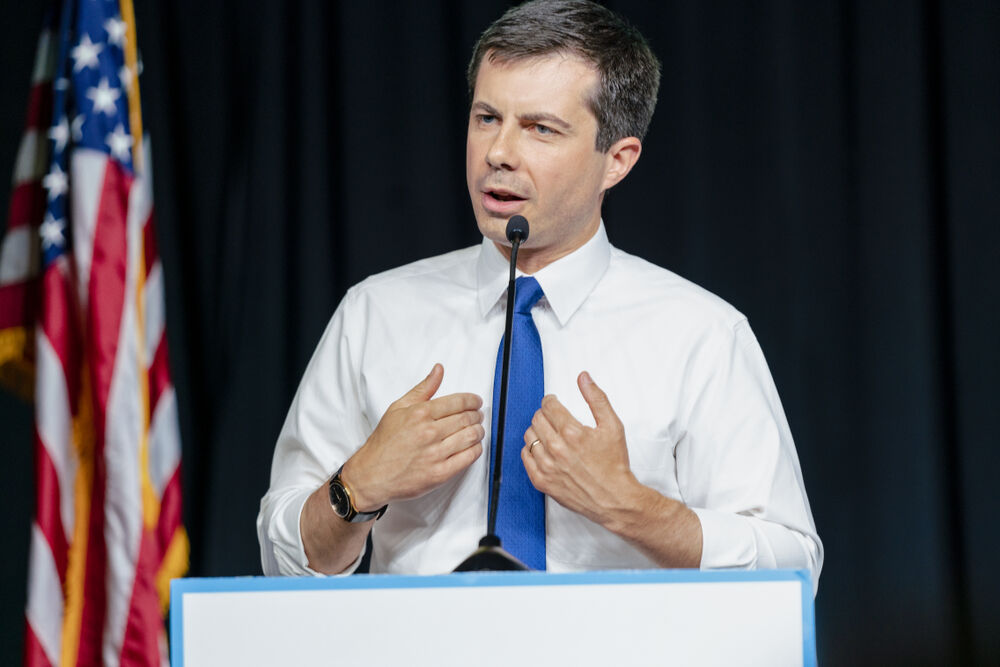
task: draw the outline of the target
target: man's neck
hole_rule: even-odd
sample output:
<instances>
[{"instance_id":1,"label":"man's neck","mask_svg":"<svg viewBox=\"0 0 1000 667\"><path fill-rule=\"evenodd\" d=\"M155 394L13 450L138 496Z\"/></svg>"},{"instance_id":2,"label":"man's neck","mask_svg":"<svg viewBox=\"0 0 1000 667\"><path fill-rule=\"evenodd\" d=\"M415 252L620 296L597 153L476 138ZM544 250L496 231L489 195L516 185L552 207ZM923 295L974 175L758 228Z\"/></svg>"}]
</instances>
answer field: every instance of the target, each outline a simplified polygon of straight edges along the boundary
<instances>
[{"instance_id":1,"label":"man's neck","mask_svg":"<svg viewBox=\"0 0 1000 667\"><path fill-rule=\"evenodd\" d=\"M590 233L580 238L576 244L555 249L549 248L542 248L520 247L518 252L517 267L522 273L529 275L537 272L556 261L576 251L592 239L600 227L600 218ZM492 242L509 262L512 249L510 245L494 241Z\"/></svg>"}]
</instances>

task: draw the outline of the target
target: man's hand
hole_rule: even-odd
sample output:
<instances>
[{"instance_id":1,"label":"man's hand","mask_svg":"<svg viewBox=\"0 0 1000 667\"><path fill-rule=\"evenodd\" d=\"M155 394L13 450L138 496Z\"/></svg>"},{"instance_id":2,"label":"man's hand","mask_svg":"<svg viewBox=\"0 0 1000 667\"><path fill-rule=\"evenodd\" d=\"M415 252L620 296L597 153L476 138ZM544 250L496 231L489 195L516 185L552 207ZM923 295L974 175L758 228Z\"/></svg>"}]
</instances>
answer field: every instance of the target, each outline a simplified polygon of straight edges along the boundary
<instances>
[{"instance_id":1,"label":"man's hand","mask_svg":"<svg viewBox=\"0 0 1000 667\"><path fill-rule=\"evenodd\" d=\"M536 488L569 509L606 526L609 515L626 503L638 483L630 469L624 428L605 394L585 371L578 378L578 387L595 417L596 429L583 425L552 395L545 396L524 437L525 446L522 450L522 459L530 479Z\"/></svg>"},{"instance_id":2,"label":"man's hand","mask_svg":"<svg viewBox=\"0 0 1000 667\"><path fill-rule=\"evenodd\" d=\"M485 432L483 426L482 399L473 393L459 393L433 398L443 379L443 367L436 363L429 375L401 398L391 404L368 440L346 463L340 475L352 493L358 511L372 511L393 501L416 498L430 491L470 466L482 454Z\"/></svg>"},{"instance_id":3,"label":"man's hand","mask_svg":"<svg viewBox=\"0 0 1000 667\"><path fill-rule=\"evenodd\" d=\"M476 394L462 393L434 398L443 378L443 367L437 363L428 376L388 408L375 430L365 443L344 465L340 478L351 491L355 508L361 512L370 512L396 500L419 497L469 467L482 453L482 440L485 434L482 424L481 399ZM328 481L309 496L300 516L300 529L309 567L320 572L332 574L344 571L360 554L373 521L350 523L339 520L330 508Z\"/></svg>"},{"instance_id":4,"label":"man's hand","mask_svg":"<svg viewBox=\"0 0 1000 667\"><path fill-rule=\"evenodd\" d=\"M632 543L662 567L698 567L701 559L702 537L700 521L695 513L678 500L669 498L639 482L630 469L624 427L603 392L584 371L578 378L578 386L595 419L596 428L584 426L552 395L545 397L524 437L525 444L521 456L530 479L536 488L570 510L582 515Z\"/></svg>"}]
</instances>

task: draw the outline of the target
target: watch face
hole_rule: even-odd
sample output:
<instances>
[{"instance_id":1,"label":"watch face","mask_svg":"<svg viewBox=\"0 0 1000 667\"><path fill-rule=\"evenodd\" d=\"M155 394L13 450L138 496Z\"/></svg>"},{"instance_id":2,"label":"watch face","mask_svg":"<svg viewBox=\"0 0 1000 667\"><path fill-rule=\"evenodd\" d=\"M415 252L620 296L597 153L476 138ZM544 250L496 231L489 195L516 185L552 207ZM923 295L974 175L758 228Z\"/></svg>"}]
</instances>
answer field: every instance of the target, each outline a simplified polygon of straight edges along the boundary
<instances>
[{"instance_id":1,"label":"watch face","mask_svg":"<svg viewBox=\"0 0 1000 667\"><path fill-rule=\"evenodd\" d=\"M346 492L342 485L336 482L331 482L330 487L330 501L335 512L342 517L346 517L350 511L350 503Z\"/></svg>"}]
</instances>

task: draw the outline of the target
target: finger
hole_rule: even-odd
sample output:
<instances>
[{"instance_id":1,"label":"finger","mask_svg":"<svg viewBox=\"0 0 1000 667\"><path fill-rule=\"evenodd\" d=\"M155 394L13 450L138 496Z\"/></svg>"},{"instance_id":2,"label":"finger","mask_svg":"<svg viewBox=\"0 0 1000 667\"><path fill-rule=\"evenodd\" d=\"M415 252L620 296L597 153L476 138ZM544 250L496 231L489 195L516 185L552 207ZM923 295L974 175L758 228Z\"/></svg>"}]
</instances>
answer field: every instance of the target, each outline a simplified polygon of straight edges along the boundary
<instances>
[{"instance_id":1,"label":"finger","mask_svg":"<svg viewBox=\"0 0 1000 667\"><path fill-rule=\"evenodd\" d=\"M539 441L532 447L530 443L522 449L522 458L525 457L531 461L539 471L549 471L554 469L555 460L550 451L550 447L552 440L547 441L537 436L531 440L533 441L537 439Z\"/></svg>"},{"instance_id":2,"label":"finger","mask_svg":"<svg viewBox=\"0 0 1000 667\"><path fill-rule=\"evenodd\" d=\"M443 439L455 433L468 426L483 423L483 415L481 410L468 410L450 415L436 421L435 426L439 434L439 439Z\"/></svg>"},{"instance_id":3,"label":"finger","mask_svg":"<svg viewBox=\"0 0 1000 667\"><path fill-rule=\"evenodd\" d=\"M523 439L525 444L523 450L530 456L537 448L541 447L541 439L535 432L533 428L529 426L529 427L526 431Z\"/></svg>"},{"instance_id":4,"label":"finger","mask_svg":"<svg viewBox=\"0 0 1000 667\"><path fill-rule=\"evenodd\" d=\"M550 471L556 468L555 462L557 458L564 459L567 454L566 447L566 441L548 420L542 412L538 411L532 421L532 429L535 434L533 439L538 439L539 443L532 448L529 454L542 471Z\"/></svg>"},{"instance_id":5,"label":"finger","mask_svg":"<svg viewBox=\"0 0 1000 667\"><path fill-rule=\"evenodd\" d=\"M432 481L434 486L441 484L468 468L472 463L476 461L483 452L483 448L481 444L478 444L464 449L458 452L454 455L440 462L434 467L431 475Z\"/></svg>"},{"instance_id":6,"label":"finger","mask_svg":"<svg viewBox=\"0 0 1000 667\"><path fill-rule=\"evenodd\" d=\"M436 363L428 375L399 399L396 403L399 407L404 407L421 402L430 400L439 388L443 378L443 367L440 363Z\"/></svg>"},{"instance_id":7,"label":"finger","mask_svg":"<svg viewBox=\"0 0 1000 667\"><path fill-rule=\"evenodd\" d=\"M619 423L619 419L611 405L606 393L596 384L588 373L584 371L578 377L578 386L593 415L598 426Z\"/></svg>"},{"instance_id":8,"label":"finger","mask_svg":"<svg viewBox=\"0 0 1000 667\"><path fill-rule=\"evenodd\" d=\"M573 424L578 426L582 426L554 395L548 395L543 398L541 405L541 411L556 430L561 430L567 426Z\"/></svg>"},{"instance_id":9,"label":"finger","mask_svg":"<svg viewBox=\"0 0 1000 667\"><path fill-rule=\"evenodd\" d=\"M478 442L455 453L446 460L448 475L450 477L467 468L479 458L483 452L483 445Z\"/></svg>"},{"instance_id":10,"label":"finger","mask_svg":"<svg viewBox=\"0 0 1000 667\"><path fill-rule=\"evenodd\" d=\"M540 487L541 479L541 473L532 455L528 454L528 448L526 447L521 450L521 458L530 481L535 488L544 493Z\"/></svg>"},{"instance_id":11,"label":"finger","mask_svg":"<svg viewBox=\"0 0 1000 667\"><path fill-rule=\"evenodd\" d=\"M544 443L552 443L561 438L558 431L548 419L543 411L539 409L533 417L530 428L534 431L534 438L531 440L538 439Z\"/></svg>"},{"instance_id":12,"label":"finger","mask_svg":"<svg viewBox=\"0 0 1000 667\"><path fill-rule=\"evenodd\" d=\"M450 435L442 439L440 453L445 458L449 458L464 450L481 443L485 436L485 428L480 424L476 423L465 427Z\"/></svg>"},{"instance_id":13,"label":"finger","mask_svg":"<svg viewBox=\"0 0 1000 667\"><path fill-rule=\"evenodd\" d=\"M432 419L441 419L448 416L471 410L473 411L478 410L482 407L483 401L478 395L471 393L457 393L435 398L428 403L429 414Z\"/></svg>"}]
</instances>

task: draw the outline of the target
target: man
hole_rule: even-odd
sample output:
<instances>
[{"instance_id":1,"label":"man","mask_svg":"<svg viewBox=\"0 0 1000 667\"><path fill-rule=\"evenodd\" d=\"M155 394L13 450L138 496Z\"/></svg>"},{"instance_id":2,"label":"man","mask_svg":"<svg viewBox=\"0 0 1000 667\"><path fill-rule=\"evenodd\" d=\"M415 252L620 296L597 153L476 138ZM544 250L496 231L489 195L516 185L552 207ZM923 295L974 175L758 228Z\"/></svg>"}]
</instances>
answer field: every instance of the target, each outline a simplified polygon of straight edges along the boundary
<instances>
[{"instance_id":1,"label":"man","mask_svg":"<svg viewBox=\"0 0 1000 667\"><path fill-rule=\"evenodd\" d=\"M600 213L605 192L627 176L638 159L656 100L660 67L639 33L599 5L580 0L533 1L509 11L482 35L469 66L471 101L467 141L467 185L484 243L371 277L350 290L334 315L306 372L277 443L270 484L257 524L266 574L346 573L355 570L371 533L373 572L437 573L450 571L472 551L486 528L490 432L498 342L502 334L510 247L504 228L515 213L530 220L530 234L517 259L518 274L534 279L543 295L527 314L541 342L546 396L523 432L507 432L505 450L514 450L544 509L541 566L553 571L639 567L808 567L817 583L823 559L788 426L763 357L745 318L722 301L678 276L610 247Z\"/></svg>"}]
</instances>

